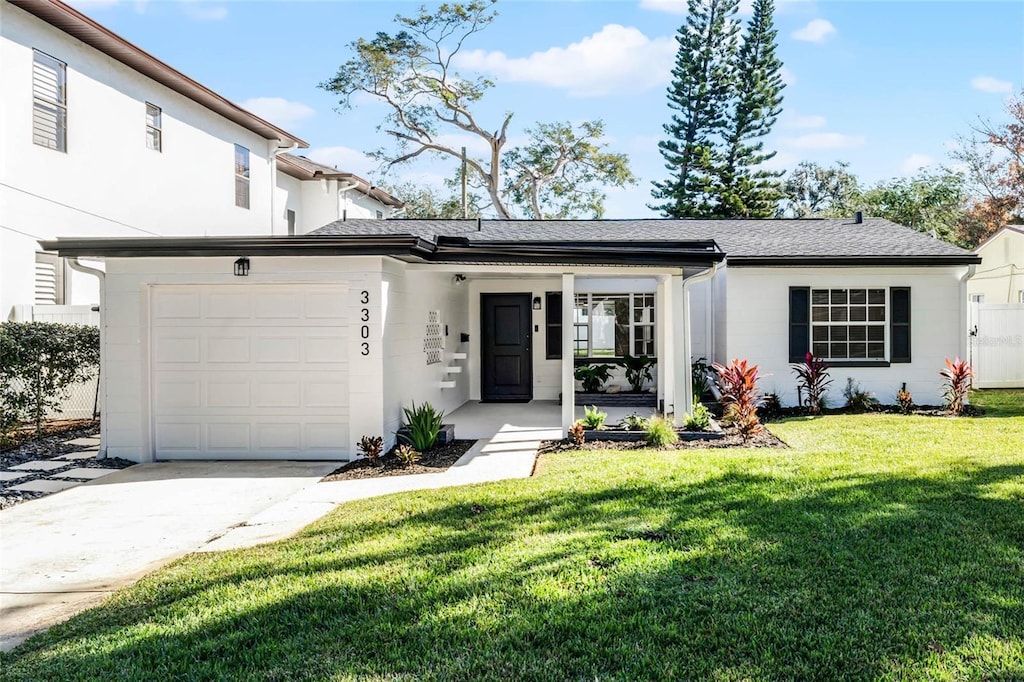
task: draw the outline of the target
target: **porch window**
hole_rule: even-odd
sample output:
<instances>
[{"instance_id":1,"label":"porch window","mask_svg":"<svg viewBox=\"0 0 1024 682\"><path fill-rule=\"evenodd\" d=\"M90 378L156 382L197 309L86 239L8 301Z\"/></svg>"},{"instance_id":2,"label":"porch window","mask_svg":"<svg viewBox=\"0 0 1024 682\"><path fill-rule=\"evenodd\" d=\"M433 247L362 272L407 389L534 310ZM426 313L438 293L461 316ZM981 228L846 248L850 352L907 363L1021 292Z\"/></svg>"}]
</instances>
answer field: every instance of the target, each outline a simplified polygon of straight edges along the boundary
<instances>
[{"instance_id":1,"label":"porch window","mask_svg":"<svg viewBox=\"0 0 1024 682\"><path fill-rule=\"evenodd\" d=\"M628 354L654 356L656 351L655 344L655 297L653 293L645 294L576 294L573 321L574 356L579 357L589 357L601 359L621 358Z\"/></svg>"}]
</instances>

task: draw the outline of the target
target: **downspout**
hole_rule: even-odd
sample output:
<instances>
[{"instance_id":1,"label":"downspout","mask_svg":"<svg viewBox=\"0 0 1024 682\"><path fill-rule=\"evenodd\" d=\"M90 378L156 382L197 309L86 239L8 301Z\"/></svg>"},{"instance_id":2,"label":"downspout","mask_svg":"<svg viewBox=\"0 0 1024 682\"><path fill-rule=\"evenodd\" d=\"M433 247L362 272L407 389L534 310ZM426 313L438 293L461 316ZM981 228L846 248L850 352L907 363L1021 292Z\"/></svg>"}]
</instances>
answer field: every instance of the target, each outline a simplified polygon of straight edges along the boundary
<instances>
[{"instance_id":1,"label":"downspout","mask_svg":"<svg viewBox=\"0 0 1024 682\"><path fill-rule=\"evenodd\" d=\"M297 148L298 144L294 141L285 146L277 145L271 147L269 156L270 174L270 228L269 233L272 237L274 233L276 214L275 203L277 172L276 161L277 156Z\"/></svg>"},{"instance_id":2,"label":"downspout","mask_svg":"<svg viewBox=\"0 0 1024 682\"><path fill-rule=\"evenodd\" d=\"M681 353L689 377L692 372L692 358L691 319L689 299L689 292L691 285L699 282L706 281L714 277L719 267L719 263L715 262L710 269L701 272L689 278L684 278L681 290L684 324ZM686 379L683 383L683 398L682 402L683 410L678 409L680 404L676 403L675 412L677 416L692 409L694 399L693 394L692 381Z\"/></svg>"},{"instance_id":3,"label":"downspout","mask_svg":"<svg viewBox=\"0 0 1024 682\"><path fill-rule=\"evenodd\" d=\"M99 331L100 335L100 355L99 390L101 398L101 405L105 406L101 408L100 431L100 449L96 459L105 459L107 455L108 442L107 435L107 420L101 417L107 402L107 363L106 359L107 353L105 342L105 326L106 318L104 302L105 296L105 271L85 265L76 258L67 260L68 265L71 269L81 273L97 277L99 281L100 303L99 307L100 319Z\"/></svg>"},{"instance_id":4,"label":"downspout","mask_svg":"<svg viewBox=\"0 0 1024 682\"><path fill-rule=\"evenodd\" d=\"M348 194L349 191L358 187L358 183L354 181L347 181L343 183L339 180L337 189L339 201L338 219L343 220L347 220Z\"/></svg>"},{"instance_id":5,"label":"downspout","mask_svg":"<svg viewBox=\"0 0 1024 682\"><path fill-rule=\"evenodd\" d=\"M960 308L961 328L966 334L961 333L961 338L959 346L959 357L966 358L969 364L973 365L973 343L967 340L973 336L975 332L970 328L970 304L968 300L967 287L967 282L976 272L977 266L973 264L967 266L967 270L961 277L959 281L960 295Z\"/></svg>"}]
</instances>

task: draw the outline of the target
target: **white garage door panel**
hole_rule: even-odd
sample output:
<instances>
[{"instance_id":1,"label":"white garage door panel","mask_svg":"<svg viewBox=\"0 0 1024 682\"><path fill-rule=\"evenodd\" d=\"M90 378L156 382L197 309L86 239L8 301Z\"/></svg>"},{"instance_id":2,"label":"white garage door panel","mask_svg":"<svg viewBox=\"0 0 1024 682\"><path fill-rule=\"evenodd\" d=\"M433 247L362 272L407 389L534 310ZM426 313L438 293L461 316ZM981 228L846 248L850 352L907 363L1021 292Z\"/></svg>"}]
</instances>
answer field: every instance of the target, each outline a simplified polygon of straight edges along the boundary
<instances>
[{"instance_id":1,"label":"white garage door panel","mask_svg":"<svg viewBox=\"0 0 1024 682\"><path fill-rule=\"evenodd\" d=\"M152 294L152 379L155 447L157 459L223 459L278 458L301 459L348 458L348 330L346 326L346 289L341 286L314 286L246 285L238 286L154 287Z\"/></svg>"}]
</instances>

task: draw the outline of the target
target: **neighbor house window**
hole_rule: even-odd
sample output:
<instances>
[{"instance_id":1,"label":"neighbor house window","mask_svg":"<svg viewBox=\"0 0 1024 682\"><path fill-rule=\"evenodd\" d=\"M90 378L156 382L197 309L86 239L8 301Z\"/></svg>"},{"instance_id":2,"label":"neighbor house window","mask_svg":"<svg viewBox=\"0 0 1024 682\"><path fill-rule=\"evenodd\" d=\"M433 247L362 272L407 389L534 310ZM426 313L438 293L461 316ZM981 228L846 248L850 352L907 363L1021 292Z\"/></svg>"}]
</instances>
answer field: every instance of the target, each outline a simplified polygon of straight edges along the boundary
<instances>
[{"instance_id":1,"label":"neighbor house window","mask_svg":"<svg viewBox=\"0 0 1024 682\"><path fill-rule=\"evenodd\" d=\"M576 294L573 322L574 355L580 357L609 358L620 358L626 355L655 355L655 297L653 293L641 294Z\"/></svg>"},{"instance_id":2,"label":"neighbor house window","mask_svg":"<svg viewBox=\"0 0 1024 682\"><path fill-rule=\"evenodd\" d=\"M42 52L34 51L33 70L33 143L66 153L67 106L66 99L66 64Z\"/></svg>"},{"instance_id":3,"label":"neighbor house window","mask_svg":"<svg viewBox=\"0 0 1024 682\"><path fill-rule=\"evenodd\" d=\"M235 206L247 209L250 207L250 166L249 149L236 144L235 149L234 177L235 183Z\"/></svg>"},{"instance_id":4,"label":"neighbor house window","mask_svg":"<svg viewBox=\"0 0 1024 682\"><path fill-rule=\"evenodd\" d=\"M971 294L969 297L970 302L975 303L979 303L979 304L984 302L984 294Z\"/></svg>"},{"instance_id":5,"label":"neighbor house window","mask_svg":"<svg viewBox=\"0 0 1024 682\"><path fill-rule=\"evenodd\" d=\"M294 237L296 228L296 211L289 209L286 210L287 230L287 234Z\"/></svg>"},{"instance_id":6,"label":"neighbor house window","mask_svg":"<svg viewBox=\"0 0 1024 682\"><path fill-rule=\"evenodd\" d=\"M382 211L378 210L376 212L376 219L382 219L384 218L384 214Z\"/></svg>"},{"instance_id":7,"label":"neighbor house window","mask_svg":"<svg viewBox=\"0 0 1024 682\"><path fill-rule=\"evenodd\" d=\"M1020 290L1019 292L1018 290L1018 302L1020 303L1024 303L1024 290Z\"/></svg>"},{"instance_id":8,"label":"neighbor house window","mask_svg":"<svg viewBox=\"0 0 1024 682\"><path fill-rule=\"evenodd\" d=\"M146 102L146 140L147 148L158 151L162 151L162 112L161 108Z\"/></svg>"},{"instance_id":9,"label":"neighbor house window","mask_svg":"<svg viewBox=\"0 0 1024 682\"><path fill-rule=\"evenodd\" d=\"M34 303L38 305L60 305L65 303L65 292L64 261L54 253L38 252L35 255L35 282Z\"/></svg>"}]
</instances>

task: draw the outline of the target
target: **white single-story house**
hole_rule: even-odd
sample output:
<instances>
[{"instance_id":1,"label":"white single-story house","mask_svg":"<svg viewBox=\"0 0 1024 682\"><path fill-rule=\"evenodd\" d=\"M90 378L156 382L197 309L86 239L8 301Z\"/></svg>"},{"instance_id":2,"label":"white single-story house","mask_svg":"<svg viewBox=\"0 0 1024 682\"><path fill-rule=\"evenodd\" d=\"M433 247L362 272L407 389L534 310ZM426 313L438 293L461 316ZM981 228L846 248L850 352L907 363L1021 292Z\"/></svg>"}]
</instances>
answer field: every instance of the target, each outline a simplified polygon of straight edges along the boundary
<instances>
[{"instance_id":1,"label":"white single-story house","mask_svg":"<svg viewBox=\"0 0 1024 682\"><path fill-rule=\"evenodd\" d=\"M943 359L965 353L966 278L979 257L888 220L853 219L751 220L351 220L334 222L303 236L57 239L42 244L64 257L105 259L102 289L103 448L107 455L139 461L200 458L350 459L361 435L379 435L392 442L405 405L427 401L448 412L469 401L561 401L562 426L569 427L574 415L574 365L643 354L658 358L653 389L660 409L679 416L692 404L690 359L747 359L761 368L761 387L793 405L797 387L790 365L811 351L832 365L834 403L848 375L888 403L904 383L920 404L938 402Z\"/></svg>"}]
</instances>

